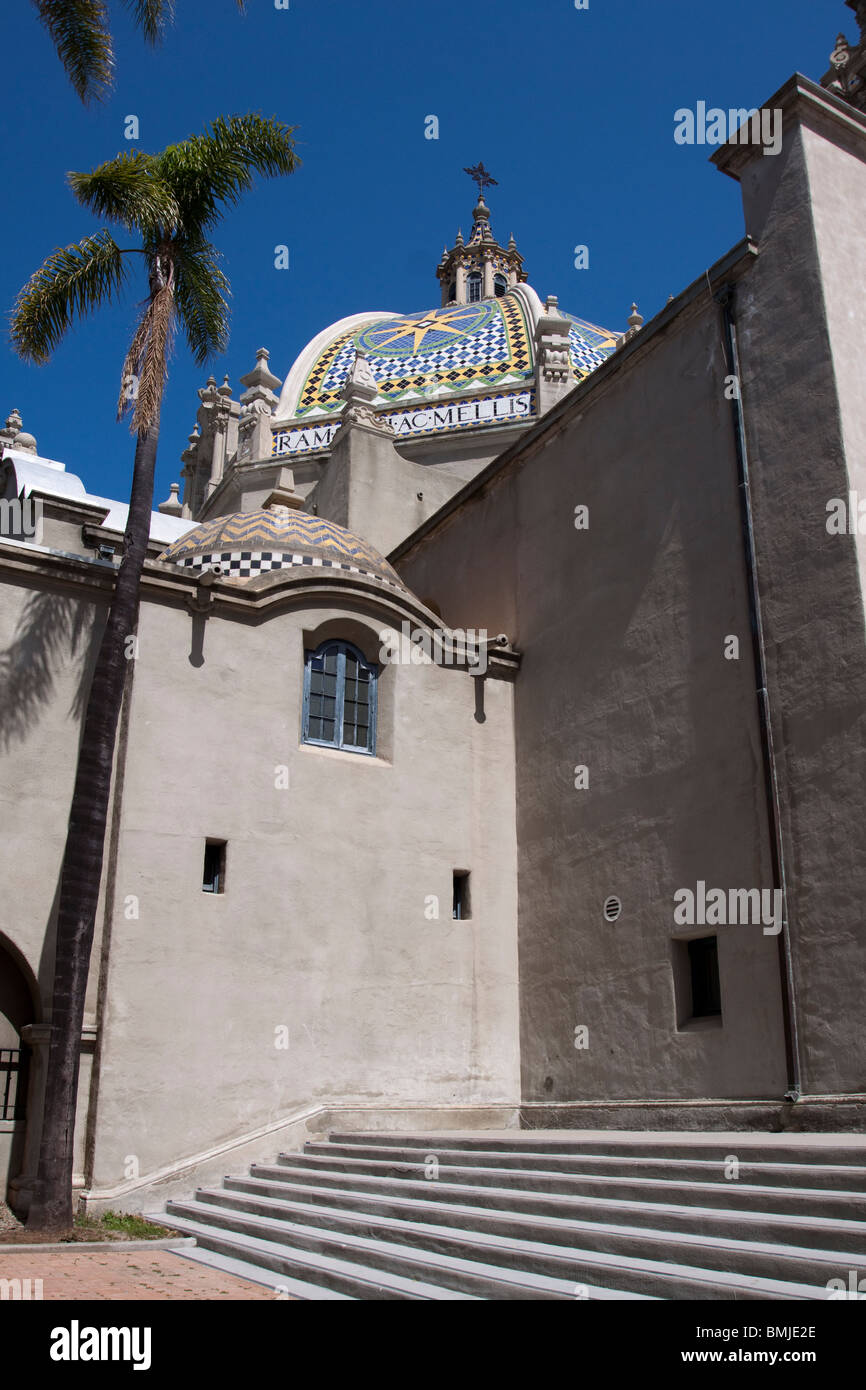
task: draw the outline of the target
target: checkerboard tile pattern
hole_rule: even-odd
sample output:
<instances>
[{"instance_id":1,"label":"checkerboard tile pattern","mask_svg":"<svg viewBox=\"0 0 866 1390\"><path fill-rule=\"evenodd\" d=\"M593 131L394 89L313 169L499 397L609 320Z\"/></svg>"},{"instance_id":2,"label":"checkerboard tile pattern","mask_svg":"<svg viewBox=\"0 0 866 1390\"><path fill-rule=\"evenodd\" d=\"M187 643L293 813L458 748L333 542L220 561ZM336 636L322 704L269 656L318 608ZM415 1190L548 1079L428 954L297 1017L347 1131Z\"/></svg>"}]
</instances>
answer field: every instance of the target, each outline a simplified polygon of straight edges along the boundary
<instances>
[{"instance_id":1,"label":"checkerboard tile pattern","mask_svg":"<svg viewBox=\"0 0 866 1390\"><path fill-rule=\"evenodd\" d=\"M238 559L249 554L294 555L317 557L357 566L360 572L373 572L392 579L398 578L385 559L366 541L327 519L298 510L287 511L277 508L219 516L196 527L171 544L159 558L174 563L184 563L197 555L220 554Z\"/></svg>"},{"instance_id":2,"label":"checkerboard tile pattern","mask_svg":"<svg viewBox=\"0 0 866 1390\"><path fill-rule=\"evenodd\" d=\"M569 314L564 315L572 324L569 335L573 375L580 380L598 367L616 348L617 336L580 320Z\"/></svg>"},{"instance_id":3,"label":"checkerboard tile pattern","mask_svg":"<svg viewBox=\"0 0 866 1390\"><path fill-rule=\"evenodd\" d=\"M401 591L405 588L399 581L395 582L378 573L344 561L331 560L323 557L283 552L224 551L191 555L176 562L196 572L200 572L218 567L223 577L229 580L254 578L261 574L297 567L332 569L352 573Z\"/></svg>"}]
</instances>

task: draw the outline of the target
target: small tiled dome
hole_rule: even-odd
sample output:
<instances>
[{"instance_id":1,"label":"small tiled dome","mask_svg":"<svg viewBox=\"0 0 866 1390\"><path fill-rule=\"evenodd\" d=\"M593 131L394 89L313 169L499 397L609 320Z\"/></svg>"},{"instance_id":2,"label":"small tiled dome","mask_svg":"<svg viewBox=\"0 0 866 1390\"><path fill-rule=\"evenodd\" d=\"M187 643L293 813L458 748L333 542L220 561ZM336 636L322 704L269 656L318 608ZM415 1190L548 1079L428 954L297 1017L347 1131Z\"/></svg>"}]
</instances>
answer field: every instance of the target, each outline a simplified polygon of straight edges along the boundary
<instances>
[{"instance_id":1,"label":"small tiled dome","mask_svg":"<svg viewBox=\"0 0 866 1390\"><path fill-rule=\"evenodd\" d=\"M364 575L397 587L403 587L396 573L380 553L362 539L340 526L297 509L279 506L218 517L187 532L160 555L160 560L199 570L218 567L223 577L233 580L246 580L267 572L300 566L319 567Z\"/></svg>"}]
</instances>

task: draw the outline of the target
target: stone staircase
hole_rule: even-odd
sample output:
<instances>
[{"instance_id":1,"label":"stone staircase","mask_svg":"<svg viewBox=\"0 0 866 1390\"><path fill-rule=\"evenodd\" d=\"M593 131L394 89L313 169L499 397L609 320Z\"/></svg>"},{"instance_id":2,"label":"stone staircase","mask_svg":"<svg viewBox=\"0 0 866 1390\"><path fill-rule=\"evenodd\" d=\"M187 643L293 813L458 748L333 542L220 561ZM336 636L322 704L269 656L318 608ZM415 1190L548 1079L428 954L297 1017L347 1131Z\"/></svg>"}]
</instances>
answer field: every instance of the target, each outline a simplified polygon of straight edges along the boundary
<instances>
[{"instance_id":1,"label":"stone staircase","mask_svg":"<svg viewBox=\"0 0 866 1390\"><path fill-rule=\"evenodd\" d=\"M273 1165L252 1165L249 1176L227 1177L221 1188L200 1188L190 1200L173 1200L154 1219L198 1241L185 1256L273 1287L299 1299L707 1299L828 1299L828 1279L866 1280L866 1136L599 1133L503 1131L498 1132L414 1134L334 1133L328 1142L308 1142L303 1153L282 1153ZM732 1177L731 1155L738 1159L738 1177Z\"/></svg>"}]
</instances>

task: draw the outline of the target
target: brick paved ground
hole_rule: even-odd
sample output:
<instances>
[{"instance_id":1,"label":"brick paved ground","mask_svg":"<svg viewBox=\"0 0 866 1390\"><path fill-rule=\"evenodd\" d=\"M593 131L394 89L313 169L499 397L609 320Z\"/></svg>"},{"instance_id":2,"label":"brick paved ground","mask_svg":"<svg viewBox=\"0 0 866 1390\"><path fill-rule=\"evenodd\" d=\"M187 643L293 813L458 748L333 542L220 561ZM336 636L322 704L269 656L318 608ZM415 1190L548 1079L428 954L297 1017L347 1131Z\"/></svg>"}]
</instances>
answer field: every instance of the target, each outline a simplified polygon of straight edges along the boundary
<instances>
[{"instance_id":1,"label":"brick paved ground","mask_svg":"<svg viewBox=\"0 0 866 1390\"><path fill-rule=\"evenodd\" d=\"M32 1251L5 1253L0 1244L0 1279L43 1279L43 1300L129 1300L140 1301L163 1300L274 1300L277 1295L270 1289L198 1264L170 1251L141 1249L125 1252L121 1250L77 1251L73 1247L68 1250L47 1252L34 1245Z\"/></svg>"}]
</instances>

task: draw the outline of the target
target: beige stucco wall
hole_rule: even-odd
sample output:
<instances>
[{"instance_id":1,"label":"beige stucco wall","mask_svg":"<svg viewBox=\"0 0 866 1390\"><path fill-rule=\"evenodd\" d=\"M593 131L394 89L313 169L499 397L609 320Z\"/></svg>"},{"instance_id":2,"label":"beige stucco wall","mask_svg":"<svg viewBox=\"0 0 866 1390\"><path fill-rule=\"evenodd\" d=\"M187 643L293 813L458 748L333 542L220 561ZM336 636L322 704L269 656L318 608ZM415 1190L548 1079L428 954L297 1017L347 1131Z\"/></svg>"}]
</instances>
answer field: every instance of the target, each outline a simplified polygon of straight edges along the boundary
<instances>
[{"instance_id":1,"label":"beige stucco wall","mask_svg":"<svg viewBox=\"0 0 866 1390\"><path fill-rule=\"evenodd\" d=\"M860 1023L866 1013L866 932L863 920L866 868L862 829L866 816L866 635L862 591L866 573L866 534L829 535L827 503L854 490L866 498L866 252L862 236L866 209L866 120L802 80L796 93L792 83L781 94L788 113L783 153L776 159L754 158L739 172L748 224L759 229L761 255L737 296L749 446L753 458L755 524L767 636L768 667L779 765L803 1071L803 1090L810 1093L866 1092L866 1046Z\"/></svg>"},{"instance_id":2,"label":"beige stucco wall","mask_svg":"<svg viewBox=\"0 0 866 1390\"><path fill-rule=\"evenodd\" d=\"M113 1188L206 1151L317 1104L513 1105L519 1093L513 687L507 680L486 680L483 723L477 719L476 683L465 671L432 665L388 665L381 676L377 758L300 745L304 642L342 632L377 657L380 631L399 623L405 611L350 584L337 596L290 600L267 616L244 613L193 621L182 600L194 584L169 599L147 591L142 607L138 655L116 760L123 781L115 861L108 857L91 966L86 1024L97 1029L94 1086L89 1045L82 1058L76 1167L95 1188ZM33 556L0 585L0 646L4 699L1 789L4 829L3 930L41 983L43 1017L50 1006L52 918L72 787L89 625L104 601L84 579L93 566ZM228 840L226 893L216 896L201 891L204 839ZM472 871L472 919L456 923L450 915L454 868ZM81 627L84 634L72 656L66 636ZM288 789L276 788L276 769L288 767Z\"/></svg>"},{"instance_id":3,"label":"beige stucco wall","mask_svg":"<svg viewBox=\"0 0 866 1390\"><path fill-rule=\"evenodd\" d=\"M54 918L82 713L82 701L106 606L97 589L82 589L35 574L28 565L17 573L4 567L0 573L0 823L3 827L3 893L0 902L0 930L29 971L31 992L37 994L32 1017L22 1024L41 1022L50 1012L53 978ZM0 1163L0 1185L18 1172L35 1173L41 1099L33 1079L43 1077L42 1055L32 1060L26 1154L17 1149L5 1171ZM85 1136L92 1053L88 1040L83 1048L79 1086L79 1122L76 1133L75 1172L80 1180L85 1168ZM98 984L96 972L90 972L84 1028L92 1029L96 1023ZM102 912L97 915L94 960L99 958ZM0 558L22 554L18 547L2 546ZM72 563L70 571L80 575L84 567Z\"/></svg>"},{"instance_id":4,"label":"beige stucco wall","mask_svg":"<svg viewBox=\"0 0 866 1390\"><path fill-rule=\"evenodd\" d=\"M468 613L512 636L523 657L516 688L522 1047L525 1098L532 1100L735 1097L781 1094L785 1080L776 941L754 926L724 927L718 931L723 1024L678 1029L674 937L674 893L701 880L718 887L772 887L766 821L759 790L760 756L739 523L734 452L717 310L711 302L692 305L593 388L545 436L540 429L512 466L397 563L407 583L439 600L448 622L466 622ZM614 926L604 921L602 906L609 894L622 899L623 914ZM725 661L724 641L730 633L740 638L740 661ZM589 507L589 529L575 530L575 507ZM590 771L587 791L573 786L578 764ZM589 1028L589 1048L575 1048L575 1026Z\"/></svg>"},{"instance_id":5,"label":"beige stucco wall","mask_svg":"<svg viewBox=\"0 0 866 1390\"><path fill-rule=\"evenodd\" d=\"M93 1185L105 1189L123 1181L133 1156L142 1175L316 1102L351 1100L445 1104L515 1099L518 1093L516 899L512 686L503 680L486 681L485 723L475 721L474 681L464 672L432 666L389 666L383 677L380 758L316 749L300 744L304 630L366 623L374 655L384 618L374 605L295 607L256 625L213 617L207 621L201 666L190 664L191 618L183 609L147 603L143 610L130 720L112 928L101 1028L101 1064L93 1156ZM204 839L228 840L226 893L218 896L201 892ZM473 919L457 923L450 918L453 868L472 870ZM289 789L275 789L275 768L288 766ZM429 894L439 898L439 920L424 915ZM126 919L130 897L138 899L138 919ZM289 1047L276 1047L279 1028L288 1029Z\"/></svg>"},{"instance_id":6,"label":"beige stucco wall","mask_svg":"<svg viewBox=\"0 0 866 1390\"><path fill-rule=\"evenodd\" d=\"M24 955L43 990L50 990L54 948L48 927L54 907L74 776L81 708L80 695L97 607L90 596L79 597L39 582L3 573L0 577L0 812L3 826L4 876L0 928Z\"/></svg>"},{"instance_id":7,"label":"beige stucco wall","mask_svg":"<svg viewBox=\"0 0 866 1390\"><path fill-rule=\"evenodd\" d=\"M384 554L437 511L461 486L459 477L434 467L423 467L404 458L395 450L395 436L355 423L341 427L320 481L312 496L317 515L344 526L367 541Z\"/></svg>"}]
</instances>

